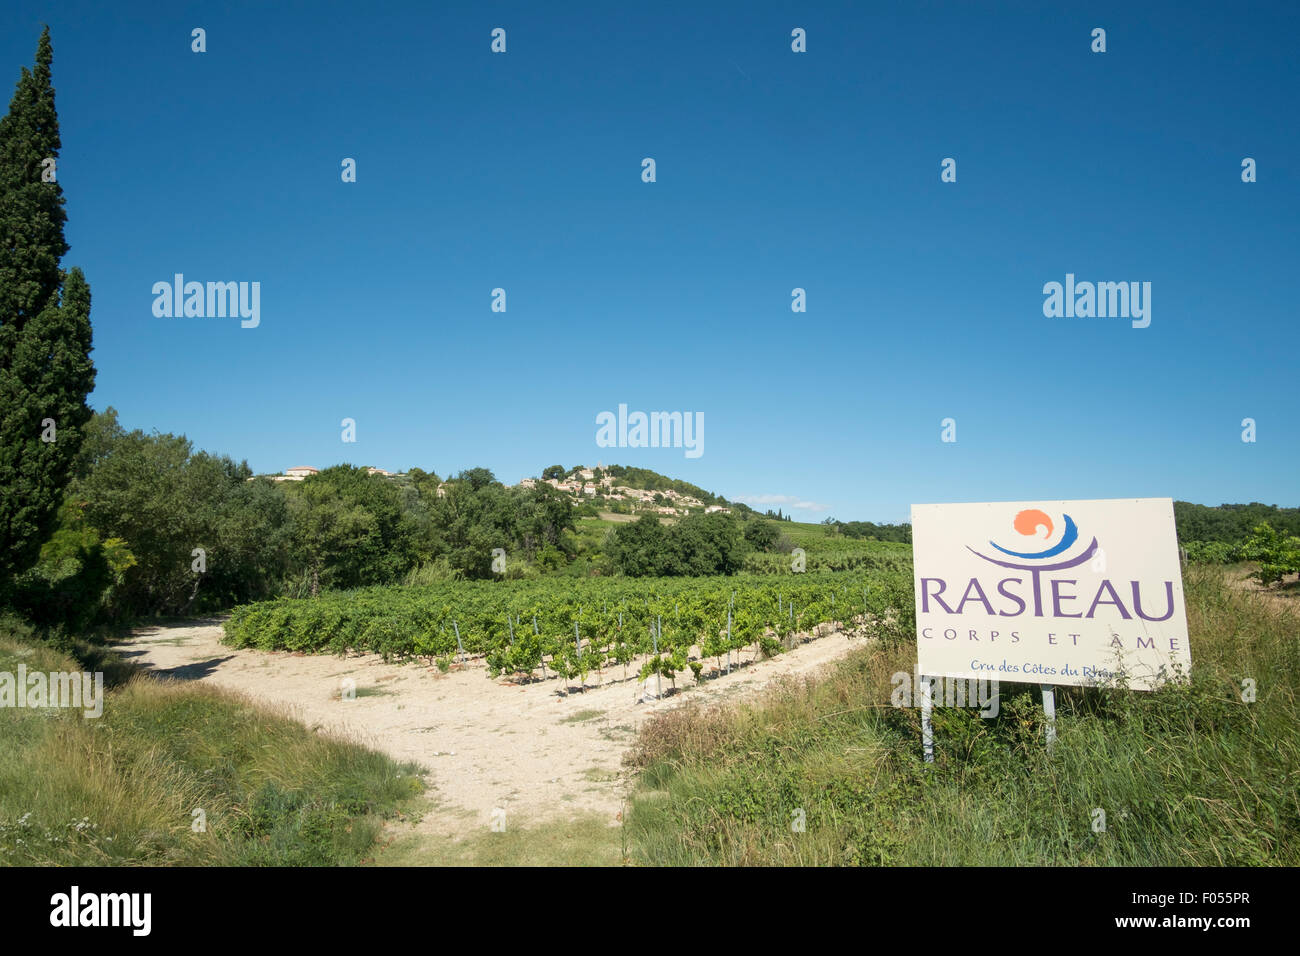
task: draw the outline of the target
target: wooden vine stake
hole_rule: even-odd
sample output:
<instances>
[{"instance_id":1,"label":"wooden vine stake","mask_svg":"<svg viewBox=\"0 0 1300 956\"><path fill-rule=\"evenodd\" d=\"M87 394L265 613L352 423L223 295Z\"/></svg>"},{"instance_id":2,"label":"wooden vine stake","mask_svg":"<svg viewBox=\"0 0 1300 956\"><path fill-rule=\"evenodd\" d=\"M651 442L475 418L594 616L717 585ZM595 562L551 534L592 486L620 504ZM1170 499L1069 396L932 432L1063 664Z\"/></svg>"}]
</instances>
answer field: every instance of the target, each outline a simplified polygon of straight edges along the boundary
<instances>
[{"instance_id":1,"label":"wooden vine stake","mask_svg":"<svg viewBox=\"0 0 1300 956\"><path fill-rule=\"evenodd\" d=\"M731 660L732 656L731 644L732 630L732 614L729 607L727 619L727 644L728 648L727 655L727 674L731 673L732 664Z\"/></svg>"},{"instance_id":2,"label":"wooden vine stake","mask_svg":"<svg viewBox=\"0 0 1300 956\"><path fill-rule=\"evenodd\" d=\"M578 623L575 619L574 623L576 652L577 656L575 660L579 669L581 685L581 690L585 695L585 675L582 671L581 660L582 649L580 640Z\"/></svg>"},{"instance_id":3,"label":"wooden vine stake","mask_svg":"<svg viewBox=\"0 0 1300 956\"><path fill-rule=\"evenodd\" d=\"M658 637L660 637L662 632L662 619L661 615L657 617L657 627L658 633L652 630L653 651L656 662L655 666L656 688L656 699L662 699L658 643Z\"/></svg>"},{"instance_id":4,"label":"wooden vine stake","mask_svg":"<svg viewBox=\"0 0 1300 956\"><path fill-rule=\"evenodd\" d=\"M539 662L540 662L543 674L543 680L548 679L544 657L544 650L539 655ZM534 635L537 636L540 634L538 626L536 613L533 616L533 621Z\"/></svg>"}]
</instances>

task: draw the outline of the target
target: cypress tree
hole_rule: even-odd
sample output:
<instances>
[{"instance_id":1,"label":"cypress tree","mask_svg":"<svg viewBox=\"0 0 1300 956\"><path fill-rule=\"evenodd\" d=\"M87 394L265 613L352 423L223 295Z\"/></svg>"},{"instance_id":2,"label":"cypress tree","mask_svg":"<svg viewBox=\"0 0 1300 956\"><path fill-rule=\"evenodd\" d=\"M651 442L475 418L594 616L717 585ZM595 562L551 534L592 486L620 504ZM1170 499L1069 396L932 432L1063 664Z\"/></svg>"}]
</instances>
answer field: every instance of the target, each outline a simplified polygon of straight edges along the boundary
<instances>
[{"instance_id":1,"label":"cypress tree","mask_svg":"<svg viewBox=\"0 0 1300 956\"><path fill-rule=\"evenodd\" d=\"M0 594L7 589L13 576L34 564L57 519L57 512L91 412L85 402L96 377L91 360L90 289L80 269L61 270L60 263L68 248L64 238L64 200L56 169L46 160L56 160L61 146L51 75L52 49L47 26L39 39L34 69L23 68L7 115L0 119Z\"/></svg>"}]
</instances>

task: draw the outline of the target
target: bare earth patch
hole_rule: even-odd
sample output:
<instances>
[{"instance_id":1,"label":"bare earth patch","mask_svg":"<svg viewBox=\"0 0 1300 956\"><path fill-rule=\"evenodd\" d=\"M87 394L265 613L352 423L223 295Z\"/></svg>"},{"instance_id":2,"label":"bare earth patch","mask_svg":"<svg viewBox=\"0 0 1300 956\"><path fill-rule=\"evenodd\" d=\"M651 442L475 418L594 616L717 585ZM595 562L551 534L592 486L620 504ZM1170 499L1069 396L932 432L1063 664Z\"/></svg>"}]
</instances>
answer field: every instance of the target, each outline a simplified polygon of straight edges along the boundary
<instances>
[{"instance_id":1,"label":"bare earth patch","mask_svg":"<svg viewBox=\"0 0 1300 956\"><path fill-rule=\"evenodd\" d=\"M1266 587L1260 585L1250 576L1252 569L1237 567L1225 571L1227 579L1232 586L1255 595L1277 607L1288 607L1300 610L1300 580L1287 580L1277 585Z\"/></svg>"},{"instance_id":2,"label":"bare earth patch","mask_svg":"<svg viewBox=\"0 0 1300 956\"><path fill-rule=\"evenodd\" d=\"M677 675L677 693L669 695L670 681L662 680L663 699L645 698L633 664L625 680L620 664L588 677L585 692L573 680L566 695L556 677L522 685L488 678L482 660L471 659L445 674L423 662L385 663L376 655L335 656L233 649L220 643L224 630L212 620L137 629L118 650L159 677L196 680L236 689L254 698L284 708L310 727L341 733L403 761L413 761L425 768L433 800L417 831L453 840L491 825L494 810L503 810L509 827L596 814L613 825L620 817L629 780L622 761L645 718L687 702L708 703L760 690L782 676L810 674L864 643L835 630L767 660L753 661L753 648L733 653L733 671L696 685L690 672ZM355 682L355 699L340 692L347 678ZM707 677L716 663L706 658L704 672Z\"/></svg>"}]
</instances>

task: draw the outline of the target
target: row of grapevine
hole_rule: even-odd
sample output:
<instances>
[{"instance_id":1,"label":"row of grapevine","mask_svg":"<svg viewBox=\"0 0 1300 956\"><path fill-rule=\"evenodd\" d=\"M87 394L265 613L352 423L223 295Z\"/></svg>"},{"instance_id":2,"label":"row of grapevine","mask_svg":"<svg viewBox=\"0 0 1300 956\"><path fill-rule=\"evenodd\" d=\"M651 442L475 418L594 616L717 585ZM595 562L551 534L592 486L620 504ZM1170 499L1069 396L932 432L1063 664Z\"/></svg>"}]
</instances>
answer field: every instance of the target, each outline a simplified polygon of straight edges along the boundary
<instances>
[{"instance_id":1,"label":"row of grapevine","mask_svg":"<svg viewBox=\"0 0 1300 956\"><path fill-rule=\"evenodd\" d=\"M853 539L830 539L818 542L802 555L802 566L805 571L834 571L879 570L888 571L911 570L911 549L909 545L877 542L865 542ZM754 552L745 557L744 570L759 573L791 573L796 555L784 551L774 553Z\"/></svg>"},{"instance_id":2,"label":"row of grapevine","mask_svg":"<svg viewBox=\"0 0 1300 956\"><path fill-rule=\"evenodd\" d=\"M483 655L490 675L552 673L571 679L645 658L638 676L657 673L670 677L689 668L698 674L703 658L719 660L741 647L754 646L769 654L780 651L782 640L830 621L865 627L888 640L912 635L914 614L911 570L874 570L853 572L654 579L601 578L449 583L430 586L375 588L255 603L237 608L226 623L226 642L236 647L339 653L354 651L378 653L387 659ZM698 647L700 658L690 659L691 649Z\"/></svg>"}]
</instances>

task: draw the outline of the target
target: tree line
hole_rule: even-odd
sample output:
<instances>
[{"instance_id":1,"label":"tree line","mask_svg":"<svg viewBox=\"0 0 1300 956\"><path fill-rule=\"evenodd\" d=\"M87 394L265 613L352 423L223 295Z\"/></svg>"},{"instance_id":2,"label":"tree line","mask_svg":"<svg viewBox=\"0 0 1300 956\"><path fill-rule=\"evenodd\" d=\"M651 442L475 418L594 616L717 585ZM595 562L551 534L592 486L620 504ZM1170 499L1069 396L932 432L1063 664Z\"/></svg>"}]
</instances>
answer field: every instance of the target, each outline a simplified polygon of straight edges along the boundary
<instances>
[{"instance_id":1,"label":"tree line","mask_svg":"<svg viewBox=\"0 0 1300 956\"><path fill-rule=\"evenodd\" d=\"M446 480L417 468L401 479L369 474L364 468L338 464L300 482L254 478L246 463L196 450L185 436L125 430L112 408L90 420L53 532L33 565L16 578L13 601L34 620L83 624L92 619L203 612L268 597L318 594L321 590L396 583L416 571L435 577L484 578L511 571L510 562L564 562L575 527L571 500L549 486L507 488L485 468L470 469ZM510 556L502 572L492 569L494 548Z\"/></svg>"},{"instance_id":2,"label":"tree line","mask_svg":"<svg viewBox=\"0 0 1300 956\"><path fill-rule=\"evenodd\" d=\"M1300 508L1286 508L1254 502L1247 504L1224 504L1214 507L1175 500L1174 509L1178 539L1185 544L1193 542L1239 544L1251 538L1255 527L1265 524L1286 535L1300 536Z\"/></svg>"},{"instance_id":3,"label":"tree line","mask_svg":"<svg viewBox=\"0 0 1300 956\"><path fill-rule=\"evenodd\" d=\"M571 498L548 485L505 487L487 468L471 468L445 480L416 467L399 477L378 476L348 464L327 468L299 482L255 477L246 463L195 449L185 436L125 429L111 407L88 422L53 529L31 565L14 577L10 602L33 621L77 627L146 615L182 615L217 610L250 601L374 585L537 575L563 568L577 551L575 511ZM779 537L773 523L718 514L692 516L667 526L651 515L610 533L594 572L643 576L729 574L739 570L747 553L774 548Z\"/></svg>"}]
</instances>

